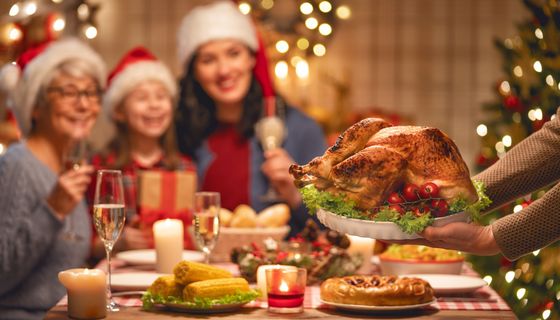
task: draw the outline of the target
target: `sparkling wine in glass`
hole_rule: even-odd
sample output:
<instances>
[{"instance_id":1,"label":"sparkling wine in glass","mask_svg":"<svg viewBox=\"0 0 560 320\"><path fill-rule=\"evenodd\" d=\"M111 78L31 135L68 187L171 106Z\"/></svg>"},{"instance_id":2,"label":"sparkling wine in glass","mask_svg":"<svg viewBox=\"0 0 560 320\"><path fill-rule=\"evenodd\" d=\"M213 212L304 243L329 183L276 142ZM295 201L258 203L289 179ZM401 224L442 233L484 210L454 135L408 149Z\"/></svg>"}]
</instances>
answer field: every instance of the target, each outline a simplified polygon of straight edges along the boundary
<instances>
[{"instance_id":1,"label":"sparkling wine in glass","mask_svg":"<svg viewBox=\"0 0 560 320\"><path fill-rule=\"evenodd\" d=\"M120 170L98 170L97 177L93 210L93 220L97 232L104 245L107 257L107 266L108 270L107 285L107 292L108 298L107 311L119 311L119 306L113 301L111 293L111 252L123 229L126 220L125 213L124 193L123 191L122 174Z\"/></svg>"},{"instance_id":2,"label":"sparkling wine in glass","mask_svg":"<svg viewBox=\"0 0 560 320\"><path fill-rule=\"evenodd\" d=\"M217 192L196 192L194 200L194 229L195 239L198 246L205 254L205 263L209 263L210 259L210 255L217 241L220 227L219 219L220 201L220 194Z\"/></svg>"},{"instance_id":3,"label":"sparkling wine in glass","mask_svg":"<svg viewBox=\"0 0 560 320\"><path fill-rule=\"evenodd\" d=\"M71 170L78 170L86 161L87 156L86 153L86 141L82 139L74 142L71 147L68 151L64 156L64 167L66 171ZM63 234L65 239L74 241L83 239L83 237L77 234L74 230L74 226L73 221L75 217L70 216L67 217L68 223L65 225Z\"/></svg>"}]
</instances>

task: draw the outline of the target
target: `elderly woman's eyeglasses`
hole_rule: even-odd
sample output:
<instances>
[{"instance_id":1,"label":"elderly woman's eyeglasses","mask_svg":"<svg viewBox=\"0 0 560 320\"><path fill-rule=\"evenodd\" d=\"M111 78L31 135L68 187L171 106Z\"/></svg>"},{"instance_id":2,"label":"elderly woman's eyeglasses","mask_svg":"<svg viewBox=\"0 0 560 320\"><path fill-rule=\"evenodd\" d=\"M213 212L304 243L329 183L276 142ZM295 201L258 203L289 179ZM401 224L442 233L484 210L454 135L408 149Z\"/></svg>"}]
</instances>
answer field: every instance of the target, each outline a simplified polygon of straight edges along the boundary
<instances>
[{"instance_id":1,"label":"elderly woman's eyeglasses","mask_svg":"<svg viewBox=\"0 0 560 320\"><path fill-rule=\"evenodd\" d=\"M46 89L47 93L56 93L61 97L64 102L71 103L77 103L82 96L86 98L90 102L98 103L100 100L101 90L98 88L94 88L83 90L79 90L75 87L71 86L65 87L50 87Z\"/></svg>"}]
</instances>

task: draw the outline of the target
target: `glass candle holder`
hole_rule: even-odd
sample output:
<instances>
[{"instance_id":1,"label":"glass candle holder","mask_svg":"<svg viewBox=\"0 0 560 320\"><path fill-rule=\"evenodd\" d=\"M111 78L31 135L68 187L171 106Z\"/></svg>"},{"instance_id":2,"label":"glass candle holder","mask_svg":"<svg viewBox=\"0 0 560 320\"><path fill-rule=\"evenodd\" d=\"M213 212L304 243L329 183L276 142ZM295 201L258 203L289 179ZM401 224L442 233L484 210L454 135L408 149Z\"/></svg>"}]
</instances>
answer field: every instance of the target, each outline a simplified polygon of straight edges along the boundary
<instances>
[{"instance_id":1,"label":"glass candle holder","mask_svg":"<svg viewBox=\"0 0 560 320\"><path fill-rule=\"evenodd\" d=\"M306 282L306 269L302 268L292 269L280 268L266 269L266 276L268 303L268 311L276 313L294 313L303 312L303 305Z\"/></svg>"}]
</instances>

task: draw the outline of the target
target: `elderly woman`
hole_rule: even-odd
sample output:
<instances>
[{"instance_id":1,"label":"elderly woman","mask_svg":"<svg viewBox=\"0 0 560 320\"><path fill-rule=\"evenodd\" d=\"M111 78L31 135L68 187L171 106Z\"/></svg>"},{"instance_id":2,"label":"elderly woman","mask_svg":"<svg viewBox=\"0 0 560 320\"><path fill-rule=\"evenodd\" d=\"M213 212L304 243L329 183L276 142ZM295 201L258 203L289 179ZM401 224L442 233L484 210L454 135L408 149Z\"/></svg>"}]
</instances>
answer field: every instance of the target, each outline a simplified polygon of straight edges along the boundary
<instances>
[{"instance_id":1,"label":"elderly woman","mask_svg":"<svg viewBox=\"0 0 560 320\"><path fill-rule=\"evenodd\" d=\"M295 108L286 105L281 97L276 98L277 105L268 104L267 108L276 110L276 114L284 120L286 134L281 145L265 152L255 134L255 126L264 111L271 85L260 72L267 69L262 63L255 27L249 17L242 14L232 1L219 1L208 5L198 6L186 15L181 24L178 38L179 58L185 72L181 82L181 92L176 122L178 142L181 151L192 157L196 161L201 190L221 192L222 207L232 210L241 204L250 204L257 212L276 202L287 203L291 209L290 228L292 237L303 229L309 216L302 202L301 197L288 172L289 166L295 162L305 163L324 152L326 148L325 141L321 128L311 119ZM267 197L267 190L274 190L278 197Z\"/></svg>"},{"instance_id":2,"label":"elderly woman","mask_svg":"<svg viewBox=\"0 0 560 320\"><path fill-rule=\"evenodd\" d=\"M100 110L100 92L105 80L105 67L100 57L87 46L74 38L47 44L24 53L17 62L21 72L21 79L17 78L20 70L11 70L12 80L15 71L16 81L12 81L13 88L10 92L10 102L25 140L12 146L0 160L0 279L0 314L2 319L42 319L46 311L57 303L65 294L64 287L58 282L57 275L62 270L82 266L88 257L90 249L91 225L84 197L93 169L87 165L66 169L64 165L65 156L75 142L88 136ZM6 90L8 75L4 67L2 83ZM70 233L79 237L68 237Z\"/></svg>"}]
</instances>

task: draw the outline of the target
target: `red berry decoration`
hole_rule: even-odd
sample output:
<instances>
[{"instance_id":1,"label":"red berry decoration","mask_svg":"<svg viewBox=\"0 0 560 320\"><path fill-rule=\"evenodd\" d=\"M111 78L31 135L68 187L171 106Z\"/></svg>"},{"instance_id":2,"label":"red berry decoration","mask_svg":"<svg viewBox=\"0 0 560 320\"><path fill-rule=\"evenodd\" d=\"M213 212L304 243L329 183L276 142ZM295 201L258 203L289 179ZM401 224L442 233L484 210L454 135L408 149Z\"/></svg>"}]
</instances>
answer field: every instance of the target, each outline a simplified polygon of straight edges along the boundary
<instances>
[{"instance_id":1,"label":"red berry decoration","mask_svg":"<svg viewBox=\"0 0 560 320\"><path fill-rule=\"evenodd\" d=\"M418 186L414 184L406 183L403 188L403 191L402 191L404 199L411 202L419 200L419 190Z\"/></svg>"},{"instance_id":2,"label":"red berry decoration","mask_svg":"<svg viewBox=\"0 0 560 320\"><path fill-rule=\"evenodd\" d=\"M403 215L405 214L405 212L404 208L397 204L396 204L389 206L389 209L396 211L400 214Z\"/></svg>"},{"instance_id":3,"label":"red berry decoration","mask_svg":"<svg viewBox=\"0 0 560 320\"><path fill-rule=\"evenodd\" d=\"M446 201L442 199L436 199L431 201L431 207L434 209L432 213L435 217L442 217L446 215L449 209L449 205L448 205L447 201Z\"/></svg>"},{"instance_id":4,"label":"red berry decoration","mask_svg":"<svg viewBox=\"0 0 560 320\"><path fill-rule=\"evenodd\" d=\"M399 193L395 192L394 192L390 194L387 201L391 204L399 204L404 202L403 198L401 197Z\"/></svg>"},{"instance_id":5,"label":"red berry decoration","mask_svg":"<svg viewBox=\"0 0 560 320\"><path fill-rule=\"evenodd\" d=\"M420 187L419 193L421 198L424 199L437 198L439 195L439 188L435 183L431 182L427 182Z\"/></svg>"}]
</instances>

